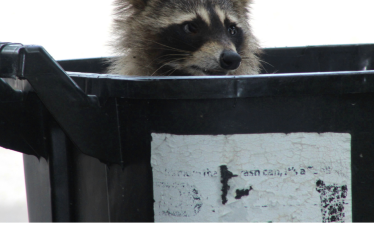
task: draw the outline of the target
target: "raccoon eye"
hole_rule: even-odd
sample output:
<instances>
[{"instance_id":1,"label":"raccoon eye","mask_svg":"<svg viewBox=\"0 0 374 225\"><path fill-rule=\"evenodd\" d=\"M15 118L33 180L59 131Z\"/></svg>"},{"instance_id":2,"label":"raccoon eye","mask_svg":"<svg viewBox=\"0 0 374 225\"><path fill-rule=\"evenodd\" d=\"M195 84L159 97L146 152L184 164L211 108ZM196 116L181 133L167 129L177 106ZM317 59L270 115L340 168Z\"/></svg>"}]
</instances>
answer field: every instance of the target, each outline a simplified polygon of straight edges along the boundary
<instances>
[{"instance_id":1,"label":"raccoon eye","mask_svg":"<svg viewBox=\"0 0 374 225\"><path fill-rule=\"evenodd\" d=\"M186 23L183 28L186 33L191 33L196 34L197 32L197 26L195 24L191 23Z\"/></svg>"},{"instance_id":2,"label":"raccoon eye","mask_svg":"<svg viewBox=\"0 0 374 225\"><path fill-rule=\"evenodd\" d=\"M237 34L237 29L235 25L231 25L228 29L229 34L231 34L233 36Z\"/></svg>"}]
</instances>

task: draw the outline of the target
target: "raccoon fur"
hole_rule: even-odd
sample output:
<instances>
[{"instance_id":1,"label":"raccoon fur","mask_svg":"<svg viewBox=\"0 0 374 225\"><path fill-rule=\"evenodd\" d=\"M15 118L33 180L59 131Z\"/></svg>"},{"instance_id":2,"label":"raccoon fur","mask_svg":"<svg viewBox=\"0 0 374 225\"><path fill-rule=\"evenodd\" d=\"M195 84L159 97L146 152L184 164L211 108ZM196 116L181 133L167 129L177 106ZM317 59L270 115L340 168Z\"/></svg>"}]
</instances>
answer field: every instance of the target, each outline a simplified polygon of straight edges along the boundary
<instances>
[{"instance_id":1,"label":"raccoon fur","mask_svg":"<svg viewBox=\"0 0 374 225\"><path fill-rule=\"evenodd\" d=\"M235 75L258 74L260 65L258 57L260 50L257 40L253 35L249 23L249 13L251 0L115 0L115 17L113 31L115 39L112 45L116 54L120 55L111 62L109 73L125 75L165 76L186 75Z\"/></svg>"}]
</instances>

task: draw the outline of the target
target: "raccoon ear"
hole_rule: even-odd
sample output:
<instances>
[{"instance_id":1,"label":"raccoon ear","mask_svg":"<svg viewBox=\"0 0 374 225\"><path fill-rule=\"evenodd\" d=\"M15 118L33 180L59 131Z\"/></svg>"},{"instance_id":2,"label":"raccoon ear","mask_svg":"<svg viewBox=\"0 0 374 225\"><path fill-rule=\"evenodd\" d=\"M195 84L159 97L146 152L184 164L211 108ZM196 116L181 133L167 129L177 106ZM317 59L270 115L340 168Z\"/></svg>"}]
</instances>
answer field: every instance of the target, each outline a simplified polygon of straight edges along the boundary
<instances>
[{"instance_id":1,"label":"raccoon ear","mask_svg":"<svg viewBox=\"0 0 374 225\"><path fill-rule=\"evenodd\" d=\"M249 5L253 3L253 0L233 0L234 3L239 4L245 6Z\"/></svg>"},{"instance_id":2,"label":"raccoon ear","mask_svg":"<svg viewBox=\"0 0 374 225\"><path fill-rule=\"evenodd\" d=\"M253 1L251 0L242 0L241 2L245 5L249 5L253 3Z\"/></svg>"},{"instance_id":3,"label":"raccoon ear","mask_svg":"<svg viewBox=\"0 0 374 225\"><path fill-rule=\"evenodd\" d=\"M143 10L146 6L149 0L123 0L124 2L128 2L130 4L135 8L139 10Z\"/></svg>"},{"instance_id":4,"label":"raccoon ear","mask_svg":"<svg viewBox=\"0 0 374 225\"><path fill-rule=\"evenodd\" d=\"M235 7L239 9L246 9L247 11L247 13L250 8L253 2L253 0L232 0L232 3L233 1Z\"/></svg>"}]
</instances>

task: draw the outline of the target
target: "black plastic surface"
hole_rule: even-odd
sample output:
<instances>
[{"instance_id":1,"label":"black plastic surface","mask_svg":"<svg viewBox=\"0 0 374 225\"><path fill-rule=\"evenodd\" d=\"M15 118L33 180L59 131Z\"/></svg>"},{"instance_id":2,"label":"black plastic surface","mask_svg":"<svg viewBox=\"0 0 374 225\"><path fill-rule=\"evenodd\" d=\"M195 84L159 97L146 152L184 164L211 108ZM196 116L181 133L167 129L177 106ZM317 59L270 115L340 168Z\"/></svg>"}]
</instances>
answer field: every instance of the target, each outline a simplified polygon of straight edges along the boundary
<instances>
[{"instance_id":1,"label":"black plastic surface","mask_svg":"<svg viewBox=\"0 0 374 225\"><path fill-rule=\"evenodd\" d=\"M367 70L373 70L374 68L373 60L374 44L363 44L361 45L346 45L324 46L310 46L302 47L276 48L266 49L261 59L264 61L263 65L264 73L295 73L318 72L354 71Z\"/></svg>"},{"instance_id":2,"label":"black plastic surface","mask_svg":"<svg viewBox=\"0 0 374 225\"><path fill-rule=\"evenodd\" d=\"M374 222L374 193L371 189L374 183L374 72L372 67L373 45L308 47L277 49L266 49L263 58L268 64L263 64L268 74L234 77L133 77L76 73L81 72L93 72L102 73L106 69L105 59L70 60L59 63L66 70L76 70L66 74L41 47L14 45L12 52L8 49L0 64L1 77L15 77L28 80L34 90L27 89L14 90L6 79L0 80L0 145L43 158L39 163L33 156L25 157L28 187L29 212L34 221L63 221L116 222L153 221L153 190L152 169L150 165L150 153L151 133L192 134L237 134L311 132L338 132L350 133L352 137L352 175L353 221ZM112 149L112 131L116 132L118 143L117 153L106 153ZM115 118L115 122L106 123L103 118ZM115 163L106 164L99 160ZM44 204L50 198L51 204ZM272 74L276 71L283 74Z\"/></svg>"},{"instance_id":3,"label":"black plastic surface","mask_svg":"<svg viewBox=\"0 0 374 225\"><path fill-rule=\"evenodd\" d=\"M120 143L117 125L116 104L116 99L110 99L100 106L96 96L89 96L84 93L43 48L39 46L26 46L10 44L4 47L0 53L1 65L2 67L0 71L7 71L1 73L0 77L17 77L21 79L26 79L47 109L78 148L86 154L94 156L104 161L112 163L121 163L122 159L121 156ZM9 95L9 88L4 88L5 94Z\"/></svg>"},{"instance_id":4,"label":"black plastic surface","mask_svg":"<svg viewBox=\"0 0 374 225\"><path fill-rule=\"evenodd\" d=\"M108 75L98 75L69 72L69 76L89 94L94 94L100 96L134 99L215 99L238 98L273 96L317 95L334 94L363 93L374 91L374 71L359 71L351 72L347 72L302 73L261 75L238 76L200 77L124 77Z\"/></svg>"},{"instance_id":5,"label":"black plastic surface","mask_svg":"<svg viewBox=\"0 0 374 225\"><path fill-rule=\"evenodd\" d=\"M88 59L65 60L59 60L58 63L65 71L71 71L89 73L105 73L109 65L109 63L108 58L90 58Z\"/></svg>"}]
</instances>

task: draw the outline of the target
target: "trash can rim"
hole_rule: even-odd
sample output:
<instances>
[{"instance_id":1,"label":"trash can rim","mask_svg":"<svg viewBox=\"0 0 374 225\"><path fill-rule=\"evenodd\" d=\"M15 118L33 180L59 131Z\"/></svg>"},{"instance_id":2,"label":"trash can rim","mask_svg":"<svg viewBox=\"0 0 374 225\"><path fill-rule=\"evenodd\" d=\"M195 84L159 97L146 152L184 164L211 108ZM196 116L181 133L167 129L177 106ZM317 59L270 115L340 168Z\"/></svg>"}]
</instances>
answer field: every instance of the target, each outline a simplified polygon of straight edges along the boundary
<instances>
[{"instance_id":1,"label":"trash can rim","mask_svg":"<svg viewBox=\"0 0 374 225\"><path fill-rule=\"evenodd\" d=\"M231 76L174 76L164 77L126 76L107 74L96 74L88 73L68 72L69 76L79 83L90 86L82 87L83 90L93 90L86 93L104 97L116 97L132 99L217 99L278 96L319 95L333 94L337 95L353 93L363 93L374 92L374 70L368 70L366 71L315 72L307 73L291 73L277 74L255 75ZM78 82L83 79L86 82Z\"/></svg>"}]
</instances>

